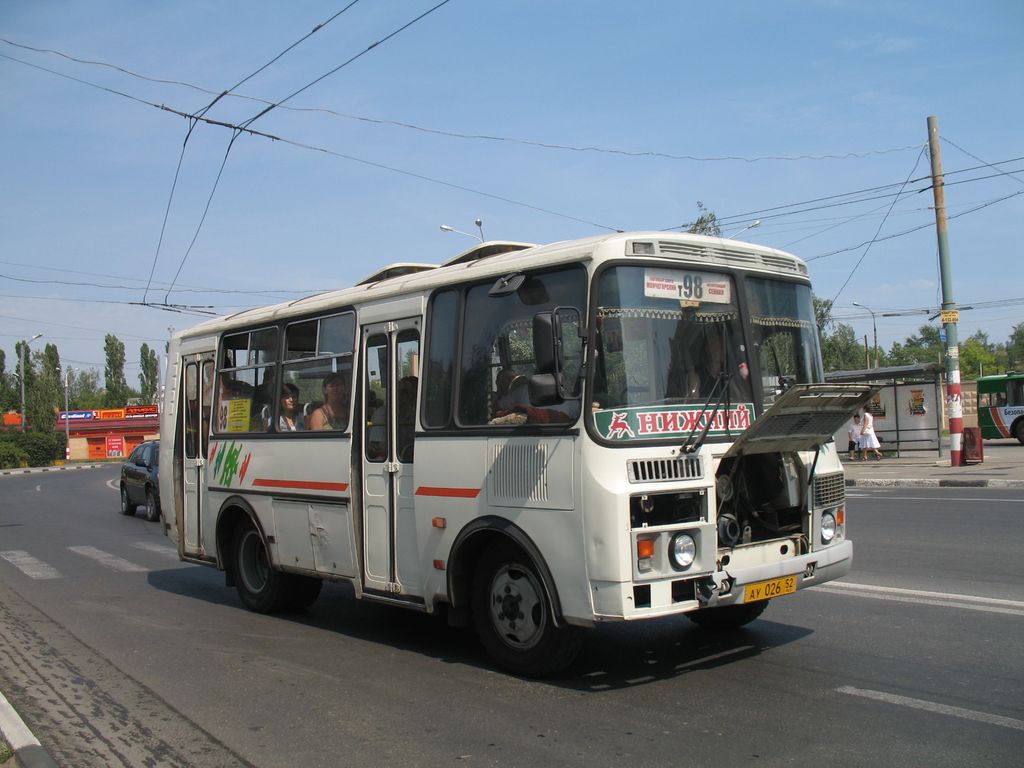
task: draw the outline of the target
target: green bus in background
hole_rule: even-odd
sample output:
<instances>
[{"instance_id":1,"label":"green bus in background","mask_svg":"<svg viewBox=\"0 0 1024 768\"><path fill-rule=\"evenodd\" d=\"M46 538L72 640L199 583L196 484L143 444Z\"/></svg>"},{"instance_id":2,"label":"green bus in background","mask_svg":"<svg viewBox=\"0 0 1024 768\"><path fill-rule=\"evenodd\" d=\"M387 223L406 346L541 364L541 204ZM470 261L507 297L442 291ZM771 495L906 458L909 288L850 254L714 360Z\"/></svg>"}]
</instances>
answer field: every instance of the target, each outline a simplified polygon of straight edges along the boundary
<instances>
[{"instance_id":1,"label":"green bus in background","mask_svg":"<svg viewBox=\"0 0 1024 768\"><path fill-rule=\"evenodd\" d=\"M977 378L978 420L983 439L993 439L1014 437L1024 445L1024 373L1009 372L1005 374Z\"/></svg>"}]
</instances>

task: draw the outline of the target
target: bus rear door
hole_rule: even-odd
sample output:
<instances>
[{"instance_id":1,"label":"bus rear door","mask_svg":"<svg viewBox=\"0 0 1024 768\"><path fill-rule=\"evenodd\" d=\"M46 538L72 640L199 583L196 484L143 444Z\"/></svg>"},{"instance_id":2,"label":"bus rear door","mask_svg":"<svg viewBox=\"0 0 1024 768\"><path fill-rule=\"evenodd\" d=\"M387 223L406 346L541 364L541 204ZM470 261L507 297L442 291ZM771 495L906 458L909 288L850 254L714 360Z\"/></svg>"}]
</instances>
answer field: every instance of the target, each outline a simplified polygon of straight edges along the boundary
<instances>
[{"instance_id":1,"label":"bus rear door","mask_svg":"<svg viewBox=\"0 0 1024 768\"><path fill-rule=\"evenodd\" d=\"M206 498L206 466L211 418L213 371L213 353L183 355L183 362L181 388L183 399L178 427L182 432L182 520L178 530L183 533L179 540L181 555L204 556L201 518Z\"/></svg>"},{"instance_id":2,"label":"bus rear door","mask_svg":"<svg viewBox=\"0 0 1024 768\"><path fill-rule=\"evenodd\" d=\"M363 326L362 484L363 578L365 591L386 593L397 598L412 599L422 591L414 509L413 457L420 340L419 318Z\"/></svg>"}]
</instances>

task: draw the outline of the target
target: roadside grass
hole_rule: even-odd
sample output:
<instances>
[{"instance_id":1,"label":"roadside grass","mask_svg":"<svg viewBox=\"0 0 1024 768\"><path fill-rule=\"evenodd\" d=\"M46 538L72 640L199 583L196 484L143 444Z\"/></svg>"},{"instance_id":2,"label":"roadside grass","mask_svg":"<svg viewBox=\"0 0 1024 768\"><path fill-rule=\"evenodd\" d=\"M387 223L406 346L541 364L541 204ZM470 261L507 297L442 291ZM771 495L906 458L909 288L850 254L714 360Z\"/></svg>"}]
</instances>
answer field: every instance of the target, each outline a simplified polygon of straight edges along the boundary
<instances>
[{"instance_id":1,"label":"roadside grass","mask_svg":"<svg viewBox=\"0 0 1024 768\"><path fill-rule=\"evenodd\" d=\"M0 735L0 765L5 765L13 758L14 754L5 739Z\"/></svg>"}]
</instances>

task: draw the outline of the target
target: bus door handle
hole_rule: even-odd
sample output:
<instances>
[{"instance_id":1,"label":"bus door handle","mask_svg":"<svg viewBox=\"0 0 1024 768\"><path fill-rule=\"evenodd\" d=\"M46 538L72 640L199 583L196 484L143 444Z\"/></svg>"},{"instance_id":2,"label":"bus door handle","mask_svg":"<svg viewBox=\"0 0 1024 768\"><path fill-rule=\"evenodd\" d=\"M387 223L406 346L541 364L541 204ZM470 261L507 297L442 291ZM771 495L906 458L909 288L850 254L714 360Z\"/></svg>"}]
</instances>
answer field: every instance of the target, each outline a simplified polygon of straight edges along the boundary
<instances>
[{"instance_id":1,"label":"bus door handle","mask_svg":"<svg viewBox=\"0 0 1024 768\"><path fill-rule=\"evenodd\" d=\"M384 463L383 467L385 472L390 474L394 474L398 472L400 468L400 464L397 462L389 462Z\"/></svg>"}]
</instances>

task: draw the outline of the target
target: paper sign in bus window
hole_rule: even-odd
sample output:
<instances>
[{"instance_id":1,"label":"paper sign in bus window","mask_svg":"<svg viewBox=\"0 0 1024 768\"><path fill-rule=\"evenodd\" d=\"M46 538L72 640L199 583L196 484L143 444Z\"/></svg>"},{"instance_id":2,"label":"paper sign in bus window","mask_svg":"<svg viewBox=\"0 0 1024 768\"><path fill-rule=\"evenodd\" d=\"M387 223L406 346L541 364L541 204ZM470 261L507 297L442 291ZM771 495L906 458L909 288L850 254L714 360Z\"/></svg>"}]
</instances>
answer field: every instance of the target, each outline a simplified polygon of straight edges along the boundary
<instances>
[{"instance_id":1,"label":"paper sign in bus window","mask_svg":"<svg viewBox=\"0 0 1024 768\"><path fill-rule=\"evenodd\" d=\"M695 306L701 303L716 303L727 304L731 303L731 283L728 277L722 274L679 270L662 270L646 269L644 275L644 295L651 298L661 298L678 300L685 306Z\"/></svg>"}]
</instances>

